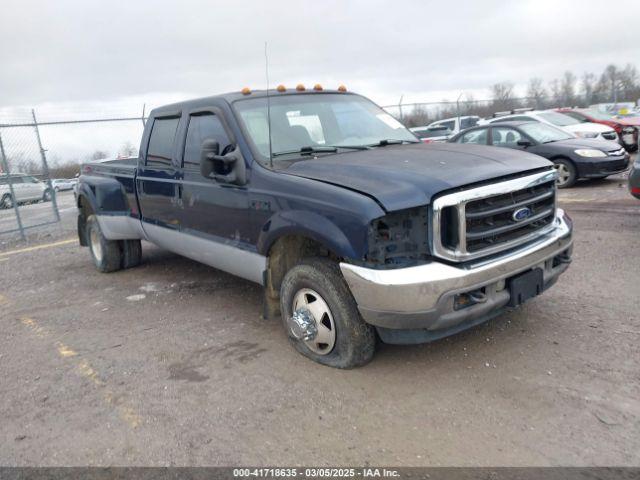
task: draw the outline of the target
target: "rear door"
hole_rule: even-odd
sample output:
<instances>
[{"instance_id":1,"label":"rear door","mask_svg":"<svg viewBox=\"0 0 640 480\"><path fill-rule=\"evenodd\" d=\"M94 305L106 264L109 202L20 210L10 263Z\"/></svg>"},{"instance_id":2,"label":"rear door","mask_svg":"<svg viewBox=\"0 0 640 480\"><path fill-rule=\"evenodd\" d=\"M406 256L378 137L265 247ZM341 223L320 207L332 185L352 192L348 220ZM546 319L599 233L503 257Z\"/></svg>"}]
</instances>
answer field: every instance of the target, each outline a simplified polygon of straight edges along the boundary
<instances>
[{"instance_id":1,"label":"rear door","mask_svg":"<svg viewBox=\"0 0 640 480\"><path fill-rule=\"evenodd\" d=\"M44 191L43 184L35 178L30 176L25 176L27 177L23 177L23 184L24 194L28 200L37 200L42 198Z\"/></svg>"},{"instance_id":2,"label":"rear door","mask_svg":"<svg viewBox=\"0 0 640 480\"><path fill-rule=\"evenodd\" d=\"M181 207L180 190L181 173L177 165L176 144L177 134L180 121L180 114L154 118L149 140L146 152L142 152L143 157L141 160L137 179L140 208L143 222L175 230L179 229L179 212ZM151 240L154 235L151 230L148 234Z\"/></svg>"}]
</instances>

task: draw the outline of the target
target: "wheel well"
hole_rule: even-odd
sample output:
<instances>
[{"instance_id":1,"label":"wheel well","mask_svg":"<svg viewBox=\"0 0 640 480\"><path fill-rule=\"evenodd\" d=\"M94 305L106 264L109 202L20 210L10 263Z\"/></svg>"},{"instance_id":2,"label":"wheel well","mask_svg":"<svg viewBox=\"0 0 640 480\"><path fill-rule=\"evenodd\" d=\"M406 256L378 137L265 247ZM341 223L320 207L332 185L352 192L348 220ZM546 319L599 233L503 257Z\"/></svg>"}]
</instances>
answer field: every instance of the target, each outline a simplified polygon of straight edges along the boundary
<instances>
[{"instance_id":1,"label":"wheel well","mask_svg":"<svg viewBox=\"0 0 640 480\"><path fill-rule=\"evenodd\" d=\"M265 289L265 308L264 317L271 318L280 314L279 309L279 293L282 282L287 272L304 258L313 257L325 257L336 261L340 261L340 257L317 241L301 235L287 235L280 238L273 243L268 252L267 259L267 269L265 273L264 285Z\"/></svg>"}]
</instances>

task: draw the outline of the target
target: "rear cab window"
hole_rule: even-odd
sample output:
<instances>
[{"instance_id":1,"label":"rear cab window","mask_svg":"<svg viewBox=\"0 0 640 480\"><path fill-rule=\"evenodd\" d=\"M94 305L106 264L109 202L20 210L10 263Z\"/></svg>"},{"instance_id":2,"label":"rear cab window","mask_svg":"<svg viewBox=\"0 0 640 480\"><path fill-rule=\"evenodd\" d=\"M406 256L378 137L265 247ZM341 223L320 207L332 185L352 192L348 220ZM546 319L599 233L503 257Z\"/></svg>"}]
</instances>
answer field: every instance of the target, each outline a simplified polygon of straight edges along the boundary
<instances>
[{"instance_id":1,"label":"rear cab window","mask_svg":"<svg viewBox=\"0 0 640 480\"><path fill-rule=\"evenodd\" d=\"M172 117L170 118L156 118L153 123L149 143L147 150L146 160L145 164L150 167L166 168L171 166L173 156L175 139L180 117Z\"/></svg>"}]
</instances>

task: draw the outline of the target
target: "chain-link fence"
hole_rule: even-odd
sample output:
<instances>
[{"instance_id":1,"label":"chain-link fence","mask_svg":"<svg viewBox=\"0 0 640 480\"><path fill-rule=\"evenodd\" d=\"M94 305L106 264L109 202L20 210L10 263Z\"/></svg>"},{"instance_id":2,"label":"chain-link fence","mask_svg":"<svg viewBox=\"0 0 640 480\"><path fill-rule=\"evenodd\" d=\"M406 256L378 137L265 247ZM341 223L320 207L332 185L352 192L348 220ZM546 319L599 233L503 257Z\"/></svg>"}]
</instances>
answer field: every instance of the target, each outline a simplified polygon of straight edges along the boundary
<instances>
[{"instance_id":1,"label":"chain-link fence","mask_svg":"<svg viewBox=\"0 0 640 480\"><path fill-rule=\"evenodd\" d=\"M0 207L3 211L0 217L0 233L9 233L18 232L24 240L26 230L37 227L58 222L60 218L56 198L55 189L51 181L45 148L43 148L35 112L31 111L31 122L0 125ZM32 209L24 211L23 206L36 203L49 204L42 208ZM5 215L5 210L12 210L13 214ZM38 176L26 174L29 170L32 174L37 172Z\"/></svg>"},{"instance_id":2,"label":"chain-link fence","mask_svg":"<svg viewBox=\"0 0 640 480\"><path fill-rule=\"evenodd\" d=\"M135 155L144 124L144 108L141 116L123 115L118 112L102 111L92 119L81 118L85 112L45 112L43 121L32 111L14 110L8 119L6 113L0 117L0 235L7 234L17 235L26 240L29 229L55 224L60 221L60 214L73 209L74 201L69 190L73 189L80 171L80 164L84 161Z\"/></svg>"}]
</instances>

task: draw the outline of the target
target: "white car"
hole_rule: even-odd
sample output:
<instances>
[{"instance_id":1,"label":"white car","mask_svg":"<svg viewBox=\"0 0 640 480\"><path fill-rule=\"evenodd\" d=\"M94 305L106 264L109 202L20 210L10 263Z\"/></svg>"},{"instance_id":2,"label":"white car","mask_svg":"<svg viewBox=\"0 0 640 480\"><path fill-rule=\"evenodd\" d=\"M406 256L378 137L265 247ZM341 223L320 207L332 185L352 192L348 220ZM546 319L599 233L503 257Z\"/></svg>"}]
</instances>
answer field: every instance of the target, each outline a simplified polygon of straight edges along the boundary
<instances>
[{"instance_id":1,"label":"white car","mask_svg":"<svg viewBox=\"0 0 640 480\"><path fill-rule=\"evenodd\" d=\"M13 189L15 200L18 204L31 202L44 201L50 201L52 197L52 193L43 182L41 182L32 176L23 174L13 174L9 175L0 175L0 209L10 208L13 207L13 202L9 183L13 184Z\"/></svg>"},{"instance_id":2,"label":"white car","mask_svg":"<svg viewBox=\"0 0 640 480\"><path fill-rule=\"evenodd\" d=\"M606 125L595 123L584 123L567 115L551 110L538 111L534 110L528 111L524 110L518 111L515 110L508 114L494 114L494 118L490 118L479 122L480 124L504 122L509 121L536 121L554 126L578 137L611 141L618 141L618 135L612 128Z\"/></svg>"},{"instance_id":3,"label":"white car","mask_svg":"<svg viewBox=\"0 0 640 480\"><path fill-rule=\"evenodd\" d=\"M456 117L448 118L433 122L425 127L428 128L445 127L449 129L454 134L466 129L477 125L480 120L480 116L462 116Z\"/></svg>"},{"instance_id":4,"label":"white car","mask_svg":"<svg viewBox=\"0 0 640 480\"><path fill-rule=\"evenodd\" d=\"M72 190L74 186L77 181L69 179L52 179L51 181L53 189L57 192L59 191Z\"/></svg>"},{"instance_id":5,"label":"white car","mask_svg":"<svg viewBox=\"0 0 640 480\"><path fill-rule=\"evenodd\" d=\"M432 127L426 126L422 126L420 127L414 127L409 129L424 143L445 142L454 134L450 129L445 126L436 126Z\"/></svg>"}]
</instances>

